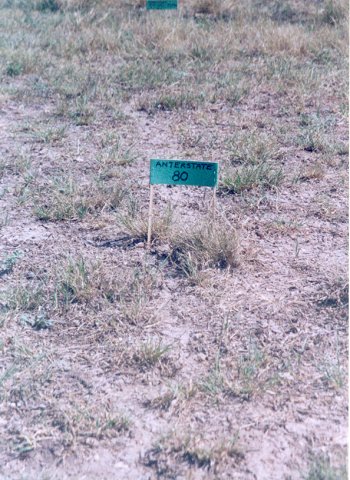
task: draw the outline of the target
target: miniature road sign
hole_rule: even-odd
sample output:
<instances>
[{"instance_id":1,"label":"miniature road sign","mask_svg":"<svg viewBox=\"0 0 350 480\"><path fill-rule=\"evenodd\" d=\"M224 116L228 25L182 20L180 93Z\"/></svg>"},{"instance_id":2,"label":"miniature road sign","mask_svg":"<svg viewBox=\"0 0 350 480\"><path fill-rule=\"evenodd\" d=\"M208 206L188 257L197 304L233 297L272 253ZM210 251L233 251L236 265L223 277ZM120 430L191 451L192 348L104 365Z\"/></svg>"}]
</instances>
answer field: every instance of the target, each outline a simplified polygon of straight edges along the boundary
<instances>
[{"instance_id":1,"label":"miniature road sign","mask_svg":"<svg viewBox=\"0 0 350 480\"><path fill-rule=\"evenodd\" d=\"M160 10L177 9L178 0L147 0L146 5L147 10Z\"/></svg>"},{"instance_id":2,"label":"miniature road sign","mask_svg":"<svg viewBox=\"0 0 350 480\"><path fill-rule=\"evenodd\" d=\"M217 162L206 162L183 160L170 160L152 159L150 162L150 198L148 224L147 247L150 248L151 244L152 229L153 211L154 185L158 184L169 185L178 185L201 186L209 187L213 188L213 200L212 204L213 214L213 220L215 219L216 201L216 193L218 178L218 173L219 167Z\"/></svg>"},{"instance_id":3,"label":"miniature road sign","mask_svg":"<svg viewBox=\"0 0 350 480\"><path fill-rule=\"evenodd\" d=\"M214 188L217 184L218 174L218 163L210 162L201 162L182 160L166 160L152 159L150 165L150 184L182 185L205 186Z\"/></svg>"}]
</instances>

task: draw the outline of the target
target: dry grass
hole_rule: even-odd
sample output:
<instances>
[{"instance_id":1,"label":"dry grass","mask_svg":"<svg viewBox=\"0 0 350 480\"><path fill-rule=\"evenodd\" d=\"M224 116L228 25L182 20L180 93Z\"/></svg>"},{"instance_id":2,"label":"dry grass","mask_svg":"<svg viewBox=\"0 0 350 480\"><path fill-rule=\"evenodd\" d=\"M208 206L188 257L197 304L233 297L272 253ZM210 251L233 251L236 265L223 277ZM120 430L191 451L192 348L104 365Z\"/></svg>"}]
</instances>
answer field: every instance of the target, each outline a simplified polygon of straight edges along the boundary
<instances>
[{"instance_id":1,"label":"dry grass","mask_svg":"<svg viewBox=\"0 0 350 480\"><path fill-rule=\"evenodd\" d=\"M40 220L49 221L78 220L84 217L88 214L96 214L107 210L112 211L117 210L126 196L128 191L126 185L119 183L115 183L112 185L107 184L102 180L96 181L89 185L84 185L75 181L72 177L60 178L51 182L51 185L43 187L37 186L31 190L34 203L34 214Z\"/></svg>"},{"instance_id":2,"label":"dry grass","mask_svg":"<svg viewBox=\"0 0 350 480\"><path fill-rule=\"evenodd\" d=\"M239 264L239 245L238 234L235 228L223 223L215 222L211 225L205 224L197 227L193 227L189 230L181 231L173 235L170 241L171 245L171 259L185 275L193 277L201 270L212 267L219 268L236 268Z\"/></svg>"},{"instance_id":3,"label":"dry grass","mask_svg":"<svg viewBox=\"0 0 350 480\"><path fill-rule=\"evenodd\" d=\"M159 340L156 342L148 340L135 352L133 358L136 363L143 369L147 369L151 368L155 366L162 361L162 358L168 353L170 349L170 345L163 345Z\"/></svg>"},{"instance_id":4,"label":"dry grass","mask_svg":"<svg viewBox=\"0 0 350 480\"><path fill-rule=\"evenodd\" d=\"M127 211L123 214L119 216L119 222L122 227L133 239L146 242L148 230L148 219L145 212L140 213L139 206L137 203L131 202L128 206ZM172 208L168 208L159 216L155 217L152 221L152 238L153 242L167 242L172 235L172 231L174 227L174 221Z\"/></svg>"},{"instance_id":5,"label":"dry grass","mask_svg":"<svg viewBox=\"0 0 350 480\"><path fill-rule=\"evenodd\" d=\"M244 167L237 169L228 168L223 174L220 190L222 193L233 194L240 194L244 192L256 189L263 190L275 189L280 186L283 179L283 172L281 167L276 167L268 163L260 163L256 165Z\"/></svg>"},{"instance_id":6,"label":"dry grass","mask_svg":"<svg viewBox=\"0 0 350 480\"><path fill-rule=\"evenodd\" d=\"M180 472L184 471L182 465L188 464L188 466L210 471L217 472L217 463L229 462L234 464L240 461L244 456L236 445L237 438L220 440L209 446L208 444L203 442L203 438L200 434L191 433L180 436L175 434L161 441L152 449L147 452L143 461L148 466L152 466L158 475L164 473L168 476L175 475L177 470L174 470L169 464L169 459L173 457Z\"/></svg>"},{"instance_id":7,"label":"dry grass","mask_svg":"<svg viewBox=\"0 0 350 480\"><path fill-rule=\"evenodd\" d=\"M126 478L273 478L346 479L345 458L348 281L346 267L347 115L348 6L345 0L287 1L188 0L180 3L178 12L146 12L144 0L0 0L0 125L2 133L0 168L0 357L0 478L62 478L115 478L115 472ZM219 161L221 174L215 222L208 189L156 186L152 249L146 250L150 157Z\"/></svg>"}]
</instances>

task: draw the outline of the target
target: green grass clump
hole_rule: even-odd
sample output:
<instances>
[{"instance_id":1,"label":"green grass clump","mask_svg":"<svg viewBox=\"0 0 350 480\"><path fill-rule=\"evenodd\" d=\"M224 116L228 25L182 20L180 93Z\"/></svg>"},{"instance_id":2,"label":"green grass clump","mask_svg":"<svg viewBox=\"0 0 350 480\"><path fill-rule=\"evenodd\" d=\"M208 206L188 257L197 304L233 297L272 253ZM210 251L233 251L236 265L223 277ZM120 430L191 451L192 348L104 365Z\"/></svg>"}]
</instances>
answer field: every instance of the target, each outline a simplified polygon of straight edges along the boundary
<instances>
[{"instance_id":1,"label":"green grass clump","mask_svg":"<svg viewBox=\"0 0 350 480\"><path fill-rule=\"evenodd\" d=\"M299 124L300 126L300 132L296 139L296 143L306 151L318 153L329 154L348 155L348 145L344 142L340 142L334 139L334 129L338 120L333 116L322 116L318 114L313 114L311 115L301 115Z\"/></svg>"},{"instance_id":2,"label":"green grass clump","mask_svg":"<svg viewBox=\"0 0 350 480\"><path fill-rule=\"evenodd\" d=\"M31 326L34 330L50 329L52 327L53 323L52 319L50 319L47 315L45 311L41 311L41 309L39 309L39 311L35 314L23 314L20 318L20 322L23 324Z\"/></svg>"},{"instance_id":3,"label":"green grass clump","mask_svg":"<svg viewBox=\"0 0 350 480\"><path fill-rule=\"evenodd\" d=\"M137 267L130 272L120 280L117 291L115 294L115 300L119 302L120 320L134 326L147 323L153 317L154 312L151 307L151 302L153 295L154 289L160 286L158 270L145 263L142 267Z\"/></svg>"},{"instance_id":4,"label":"green grass clump","mask_svg":"<svg viewBox=\"0 0 350 480\"><path fill-rule=\"evenodd\" d=\"M6 256L0 261L0 276L8 274L12 272L16 264L21 257L22 256L22 252L18 251L14 251L13 253Z\"/></svg>"},{"instance_id":5,"label":"green grass clump","mask_svg":"<svg viewBox=\"0 0 350 480\"><path fill-rule=\"evenodd\" d=\"M56 293L55 295L57 299L65 304L69 304L78 302L80 303L92 297L93 283L92 278L94 274L90 267L82 257L77 259L68 259L66 265L61 268L57 278L56 289Z\"/></svg>"},{"instance_id":6,"label":"green grass clump","mask_svg":"<svg viewBox=\"0 0 350 480\"><path fill-rule=\"evenodd\" d=\"M124 187L118 183L111 184L101 181L93 182L92 184L84 186L76 182L70 177L65 179L56 179L48 187L39 188L33 193L34 197L34 214L39 220L48 221L80 220L88 214L95 214L104 210L114 211L120 206L127 193L126 187Z\"/></svg>"},{"instance_id":7,"label":"green grass clump","mask_svg":"<svg viewBox=\"0 0 350 480\"><path fill-rule=\"evenodd\" d=\"M276 141L269 135L255 131L251 132L242 132L237 134L228 141L227 145L230 157L230 163L233 165L237 164L250 165L257 165L273 161L279 158L279 149Z\"/></svg>"},{"instance_id":8,"label":"green grass clump","mask_svg":"<svg viewBox=\"0 0 350 480\"><path fill-rule=\"evenodd\" d=\"M346 20L348 17L346 10L344 7L344 3L338 0L330 0L326 2L325 6L321 15L321 21L326 24L333 26L335 26L341 22Z\"/></svg>"},{"instance_id":9,"label":"green grass clump","mask_svg":"<svg viewBox=\"0 0 350 480\"><path fill-rule=\"evenodd\" d=\"M339 143L335 142L331 135L327 134L326 132L321 129L312 127L307 127L298 138L298 143L304 150L308 152L323 153L328 154L337 153L341 155L346 155L348 152L348 146L344 143Z\"/></svg>"},{"instance_id":10,"label":"green grass clump","mask_svg":"<svg viewBox=\"0 0 350 480\"><path fill-rule=\"evenodd\" d=\"M133 358L136 363L141 367L145 369L151 368L157 365L166 355L170 350L171 346L162 344L160 340L156 341L156 342L149 340L140 346L140 347L134 354Z\"/></svg>"},{"instance_id":11,"label":"green grass clump","mask_svg":"<svg viewBox=\"0 0 350 480\"><path fill-rule=\"evenodd\" d=\"M29 312L36 311L44 304L47 299L47 294L46 290L43 286L39 285L34 286L27 284L21 284L13 288L3 294L3 299L6 309L19 312L20 311L24 311Z\"/></svg>"},{"instance_id":12,"label":"green grass clump","mask_svg":"<svg viewBox=\"0 0 350 480\"><path fill-rule=\"evenodd\" d=\"M223 193L234 194L238 194L258 188L266 190L278 187L281 183L283 179L283 172L281 167L277 167L264 162L259 164L250 166L244 166L237 169L229 168L224 174L219 189Z\"/></svg>"},{"instance_id":13,"label":"green grass clump","mask_svg":"<svg viewBox=\"0 0 350 480\"><path fill-rule=\"evenodd\" d=\"M13 61L9 63L6 68L6 74L11 77L15 77L21 75L24 71L24 66L22 62L18 61Z\"/></svg>"},{"instance_id":14,"label":"green grass clump","mask_svg":"<svg viewBox=\"0 0 350 480\"><path fill-rule=\"evenodd\" d=\"M59 11L61 7L58 1L56 0L42 0L40 1L39 1L36 7L37 10L43 12L47 12L45 11L51 12L55 12Z\"/></svg>"},{"instance_id":15,"label":"green grass clump","mask_svg":"<svg viewBox=\"0 0 350 480\"><path fill-rule=\"evenodd\" d=\"M329 460L327 457L319 456L314 460L306 477L302 477L306 480L345 480L348 478L345 466L342 468L335 468L331 465Z\"/></svg>"}]
</instances>

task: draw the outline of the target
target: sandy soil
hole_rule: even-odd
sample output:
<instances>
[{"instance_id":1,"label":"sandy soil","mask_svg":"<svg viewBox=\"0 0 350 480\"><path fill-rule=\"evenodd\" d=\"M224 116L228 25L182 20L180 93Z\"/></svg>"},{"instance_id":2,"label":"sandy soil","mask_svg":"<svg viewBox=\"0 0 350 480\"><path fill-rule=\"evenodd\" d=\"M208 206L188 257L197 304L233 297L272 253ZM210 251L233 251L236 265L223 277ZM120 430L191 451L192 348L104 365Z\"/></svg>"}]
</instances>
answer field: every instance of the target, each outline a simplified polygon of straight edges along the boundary
<instances>
[{"instance_id":1,"label":"sandy soil","mask_svg":"<svg viewBox=\"0 0 350 480\"><path fill-rule=\"evenodd\" d=\"M14 342L25 341L33 349L48 352L45 360L54 380L44 385L38 395L13 399L2 411L1 427L5 441L17 432L35 438L36 447L26 455L13 455L7 443L1 451L1 478L58 478L101 479L206 478L269 479L301 479L314 455L327 455L336 465L343 462L346 449L347 415L346 380L337 386L325 373L327 365L345 369L347 340L346 311L339 292L347 275L345 177L342 169L329 166L323 178L287 185L247 201L244 197L220 196L218 200L219 215L237 226L240 232L242 261L238 268L228 272L208 271L203 285L194 285L178 276L171 265L164 263L161 279L150 301L151 318L141 327L115 323L113 310L89 312L83 307L74 305L66 315L55 315L53 329L37 331L21 327L18 322L2 333L2 352L9 361ZM24 178L10 167L19 154L31 160L31 169L49 177L68 168L76 174L88 172L94 157L99 126L70 128L63 144L53 147L37 143L23 127L29 121L44 124L50 113L43 108L4 101L1 107L1 156L8 164L0 186L0 209L8 216L0 232L0 254L22 251L23 256L12 274L0 277L1 290L23 278L36 277L59 263L63 254L83 254L86 258L97 259L115 272L147 262L158 267L161 261L156 251L149 254L139 243L130 248L98 248L98 241L117 239L124 233L109 215L80 222L47 223L36 220L27 205L18 203L18 193ZM178 125L187 126L194 132L205 129L207 136L232 134L245 123L256 125L268 112L271 126L276 121L275 100L271 97L261 106L247 106L234 116L223 107L211 112L210 125L202 126L200 116L162 113L152 116L126 108L127 122L113 125L129 144L137 140L138 160L125 169L126 175L138 184L138 193L146 208L148 193L148 158L176 158L185 153L176 133ZM56 412L74 402L98 409L100 404L124 412L131 418L131 429L113 438L77 438L67 450L40 422L54 418ZM158 187L156 194L156 209L161 210L170 201L176 208L180 221L194 216L205 217L211 194L198 189L173 189ZM166 359L150 369L137 367L129 358L138 341L155 337L171 347ZM181 385L188 390L212 371L218 357L226 381L212 393L199 389L195 395L174 393L165 409L154 408L151 401ZM252 380L252 390L246 393L235 391L240 362L256 345L263 354ZM235 449L229 452L224 447L201 465L200 459L180 445L184 438L193 438L195 447L207 449L235 437ZM312 160L312 154L291 148L283 159L290 171ZM330 203L331 214L321 213L324 198ZM346 138L345 124L339 124L337 134ZM213 150L209 159L219 159L221 152Z\"/></svg>"}]
</instances>

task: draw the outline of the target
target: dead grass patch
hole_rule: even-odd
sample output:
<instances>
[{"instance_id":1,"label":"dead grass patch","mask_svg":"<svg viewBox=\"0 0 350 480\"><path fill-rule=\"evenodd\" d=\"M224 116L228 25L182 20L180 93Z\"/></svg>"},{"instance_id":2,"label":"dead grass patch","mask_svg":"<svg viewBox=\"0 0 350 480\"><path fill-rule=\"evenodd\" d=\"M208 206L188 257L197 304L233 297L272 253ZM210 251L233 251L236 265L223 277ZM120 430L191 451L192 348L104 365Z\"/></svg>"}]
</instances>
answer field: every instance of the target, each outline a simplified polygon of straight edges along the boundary
<instances>
[{"instance_id":1,"label":"dead grass patch","mask_svg":"<svg viewBox=\"0 0 350 480\"><path fill-rule=\"evenodd\" d=\"M132 200L128 203L126 212L118 216L119 223L132 238L142 241L146 241L148 230L148 219L145 214L140 213L140 205ZM152 236L153 242L167 242L172 235L175 220L173 211L171 208L167 208L162 215L158 216L153 219L152 230Z\"/></svg>"},{"instance_id":2,"label":"dead grass patch","mask_svg":"<svg viewBox=\"0 0 350 480\"><path fill-rule=\"evenodd\" d=\"M155 469L158 475L162 472L168 475L173 475L177 468L183 468L186 464L192 468L212 471L214 474L220 471L221 464L229 463L234 465L238 463L244 458L244 454L237 444L237 438L218 440L214 442L206 441L203 435L192 432L187 435L179 435L173 434L162 440L154 447L146 452L143 461L144 464Z\"/></svg>"},{"instance_id":3,"label":"dead grass patch","mask_svg":"<svg viewBox=\"0 0 350 480\"><path fill-rule=\"evenodd\" d=\"M163 94L158 97L153 96L150 97L144 96L139 99L137 103L137 108L138 110L147 112L149 114L153 114L160 111L171 111L175 110L184 109L188 110L195 109L199 105L204 102L205 98L203 95L197 94L190 91L183 91L185 92L175 93Z\"/></svg>"},{"instance_id":4,"label":"dead grass patch","mask_svg":"<svg viewBox=\"0 0 350 480\"><path fill-rule=\"evenodd\" d=\"M91 407L75 405L68 409L55 412L52 413L52 427L55 427L65 437L65 446L72 446L80 441L88 445L94 446L94 443L90 444L92 439L100 440L106 438L112 438L118 436L122 433L129 431L131 427L131 422L128 416L120 414L120 412L113 412L107 407L100 406L98 410Z\"/></svg>"},{"instance_id":5,"label":"dead grass patch","mask_svg":"<svg viewBox=\"0 0 350 480\"><path fill-rule=\"evenodd\" d=\"M308 167L304 169L298 174L296 176L294 181L299 182L305 182L313 180L321 180L324 176L325 174L325 170L323 165L319 163L316 163L316 164Z\"/></svg>"},{"instance_id":6,"label":"dead grass patch","mask_svg":"<svg viewBox=\"0 0 350 480\"><path fill-rule=\"evenodd\" d=\"M49 270L43 274L38 274L38 278L34 278L30 282L20 281L14 286L2 292L1 299L5 310L15 313L23 325L29 325L36 329L49 328L52 323L51 314L64 311L74 304L92 306L97 309L105 302L110 303L116 300L122 289L117 280L111 278L102 267L101 263L92 261L80 256L56 258L55 264L51 266Z\"/></svg>"},{"instance_id":7,"label":"dead grass patch","mask_svg":"<svg viewBox=\"0 0 350 480\"><path fill-rule=\"evenodd\" d=\"M120 182L114 182L114 184L109 184L102 181L95 181L89 185L85 185L78 183L71 177L64 178L53 180L49 186L35 186L32 190L32 197L34 201L34 214L39 220L46 221L80 220L88 214L94 214L102 212L106 210L113 211L120 207L127 194L128 190L126 186Z\"/></svg>"},{"instance_id":8,"label":"dead grass patch","mask_svg":"<svg viewBox=\"0 0 350 480\"><path fill-rule=\"evenodd\" d=\"M323 291L317 297L317 303L320 307L329 308L340 308L346 311L349 304L349 282L345 279L337 279L336 281L327 283L328 284L323 287Z\"/></svg>"},{"instance_id":9,"label":"dead grass patch","mask_svg":"<svg viewBox=\"0 0 350 480\"><path fill-rule=\"evenodd\" d=\"M115 297L115 301L119 303L119 315L116 320L119 322L134 326L143 326L150 322L155 316L154 308L151 302L156 289L161 287L162 283L162 276L159 269L151 265L145 263L139 267L136 267L123 274L123 277L118 279L119 290Z\"/></svg>"},{"instance_id":10,"label":"dead grass patch","mask_svg":"<svg viewBox=\"0 0 350 480\"><path fill-rule=\"evenodd\" d=\"M240 355L236 358L229 355L225 356L219 350L213 362L213 366L209 369L208 374L200 378L197 382L197 386L199 391L215 403L223 402L225 398L233 398L237 397L243 400L248 401L257 395L261 395L268 385L279 382L278 375L272 373L273 365L269 365L268 356L255 343L251 342L246 349L246 353Z\"/></svg>"},{"instance_id":11,"label":"dead grass patch","mask_svg":"<svg viewBox=\"0 0 350 480\"><path fill-rule=\"evenodd\" d=\"M201 271L207 268L234 268L238 266L240 262L239 249L239 240L237 230L230 225L226 225L222 223L217 222L213 224L205 224L197 226L191 229L177 232L171 239L171 251L170 258L181 272L190 278L194 278Z\"/></svg>"}]
</instances>

